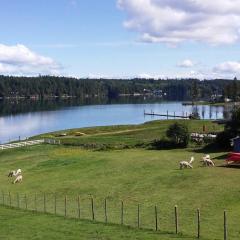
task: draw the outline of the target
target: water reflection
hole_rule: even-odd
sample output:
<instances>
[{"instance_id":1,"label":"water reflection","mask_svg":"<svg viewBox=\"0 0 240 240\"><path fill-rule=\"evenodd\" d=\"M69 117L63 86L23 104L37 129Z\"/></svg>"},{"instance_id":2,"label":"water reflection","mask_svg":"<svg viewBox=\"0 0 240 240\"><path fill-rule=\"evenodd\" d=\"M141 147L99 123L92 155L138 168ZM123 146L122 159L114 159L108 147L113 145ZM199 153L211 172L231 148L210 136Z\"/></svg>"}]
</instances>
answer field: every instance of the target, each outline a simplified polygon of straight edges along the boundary
<instances>
[{"instance_id":1,"label":"water reflection","mask_svg":"<svg viewBox=\"0 0 240 240\"><path fill-rule=\"evenodd\" d=\"M5 142L16 139L20 137L23 138L42 133L64 129L85 127L92 126L97 126L123 124L137 124L152 120L163 119L165 118L163 117L144 116L144 110L147 112L162 113L166 114L167 112L171 115L175 115L186 116L196 111L202 119L220 119L224 117L229 117L231 111L221 106L210 106L204 105L198 106L184 105L180 102L162 102L161 99L151 98L139 98L100 99L97 98L93 99L76 100L72 99L53 101L34 101L0 102L0 141Z\"/></svg>"}]
</instances>

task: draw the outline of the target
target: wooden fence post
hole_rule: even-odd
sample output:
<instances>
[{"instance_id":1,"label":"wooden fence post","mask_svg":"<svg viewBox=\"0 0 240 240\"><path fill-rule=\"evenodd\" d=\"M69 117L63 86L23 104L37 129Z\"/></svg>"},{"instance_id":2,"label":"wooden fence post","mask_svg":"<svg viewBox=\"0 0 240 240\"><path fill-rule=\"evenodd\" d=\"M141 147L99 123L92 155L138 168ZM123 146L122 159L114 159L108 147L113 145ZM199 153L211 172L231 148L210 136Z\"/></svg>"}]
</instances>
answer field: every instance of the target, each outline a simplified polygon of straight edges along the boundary
<instances>
[{"instance_id":1,"label":"wooden fence post","mask_svg":"<svg viewBox=\"0 0 240 240\"><path fill-rule=\"evenodd\" d=\"M140 227L140 206L138 203L137 210L137 225L139 229Z\"/></svg>"},{"instance_id":2,"label":"wooden fence post","mask_svg":"<svg viewBox=\"0 0 240 240\"><path fill-rule=\"evenodd\" d=\"M27 202L27 195L25 193L25 209L27 210L28 209Z\"/></svg>"},{"instance_id":3,"label":"wooden fence post","mask_svg":"<svg viewBox=\"0 0 240 240\"><path fill-rule=\"evenodd\" d=\"M107 214L107 200L105 197L104 204L104 209L105 219L105 223L109 222L108 221Z\"/></svg>"},{"instance_id":4,"label":"wooden fence post","mask_svg":"<svg viewBox=\"0 0 240 240\"><path fill-rule=\"evenodd\" d=\"M64 215L66 219L67 216L67 197L65 194L64 207Z\"/></svg>"},{"instance_id":5,"label":"wooden fence post","mask_svg":"<svg viewBox=\"0 0 240 240\"><path fill-rule=\"evenodd\" d=\"M46 196L45 192L43 196L44 208L44 213L46 213Z\"/></svg>"},{"instance_id":6,"label":"wooden fence post","mask_svg":"<svg viewBox=\"0 0 240 240\"><path fill-rule=\"evenodd\" d=\"M11 208L11 194L9 190L9 205Z\"/></svg>"},{"instance_id":7,"label":"wooden fence post","mask_svg":"<svg viewBox=\"0 0 240 240\"><path fill-rule=\"evenodd\" d=\"M37 211L37 194L35 192L34 202L34 206L36 213Z\"/></svg>"},{"instance_id":8,"label":"wooden fence post","mask_svg":"<svg viewBox=\"0 0 240 240\"><path fill-rule=\"evenodd\" d=\"M94 207L94 202L93 198L91 198L91 203L92 215L92 219L94 222L95 218Z\"/></svg>"},{"instance_id":9,"label":"wooden fence post","mask_svg":"<svg viewBox=\"0 0 240 240\"><path fill-rule=\"evenodd\" d=\"M177 225L179 225L178 218L178 208L179 207L175 206L175 233L178 234L178 230L179 226Z\"/></svg>"},{"instance_id":10,"label":"wooden fence post","mask_svg":"<svg viewBox=\"0 0 240 240\"><path fill-rule=\"evenodd\" d=\"M201 222L200 215L200 209L197 209L197 226L198 224L197 231L197 238L200 238L200 223L201 225L200 220Z\"/></svg>"},{"instance_id":11,"label":"wooden fence post","mask_svg":"<svg viewBox=\"0 0 240 240\"><path fill-rule=\"evenodd\" d=\"M225 209L224 214L224 240L227 240L227 214Z\"/></svg>"},{"instance_id":12,"label":"wooden fence post","mask_svg":"<svg viewBox=\"0 0 240 240\"><path fill-rule=\"evenodd\" d=\"M125 224L124 223L124 205L122 200L121 202L121 225Z\"/></svg>"},{"instance_id":13,"label":"wooden fence post","mask_svg":"<svg viewBox=\"0 0 240 240\"><path fill-rule=\"evenodd\" d=\"M77 199L78 207L78 217L80 220L81 216L81 210L80 206L81 208L80 203L80 197L79 195Z\"/></svg>"},{"instance_id":14,"label":"wooden fence post","mask_svg":"<svg viewBox=\"0 0 240 240\"><path fill-rule=\"evenodd\" d=\"M157 206L155 206L155 230L158 231L158 213Z\"/></svg>"}]
</instances>

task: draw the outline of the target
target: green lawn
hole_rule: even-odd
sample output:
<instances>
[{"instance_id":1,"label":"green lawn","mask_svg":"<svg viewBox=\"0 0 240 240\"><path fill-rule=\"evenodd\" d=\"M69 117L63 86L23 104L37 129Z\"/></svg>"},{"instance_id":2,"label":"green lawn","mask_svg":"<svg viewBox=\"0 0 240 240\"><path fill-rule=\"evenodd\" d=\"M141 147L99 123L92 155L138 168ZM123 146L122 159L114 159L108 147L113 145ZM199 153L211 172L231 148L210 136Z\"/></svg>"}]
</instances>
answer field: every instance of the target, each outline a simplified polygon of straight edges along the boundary
<instances>
[{"instance_id":1,"label":"green lawn","mask_svg":"<svg viewBox=\"0 0 240 240\"><path fill-rule=\"evenodd\" d=\"M0 207L0 218L1 224L0 239L9 240L25 240L29 239L34 240L70 240L85 239L98 240L96 239L105 240L135 239L142 240L155 240L159 239L166 240L176 237L174 234L160 233L159 232L138 230L126 227L121 227L117 225L106 225L99 223L94 223L87 221L81 221L73 219L65 219L61 217L29 212L8 208Z\"/></svg>"},{"instance_id":2,"label":"green lawn","mask_svg":"<svg viewBox=\"0 0 240 240\"><path fill-rule=\"evenodd\" d=\"M167 120L163 121L153 121L138 125L109 126L105 127L86 128L78 129L73 129L40 135L34 138L47 138L60 139L63 144L70 145L82 146L100 148L107 146L113 148L126 148L145 145L154 140L164 137L166 130L170 124L176 122L176 120ZM177 120L177 121L187 125L189 128L190 132L203 132L203 125L207 126L206 127L207 131L211 132L215 132L223 130L223 126L217 124L210 121L199 120L195 121L185 120ZM78 131L87 135L81 136L75 136ZM67 135L63 137L57 137L62 133Z\"/></svg>"},{"instance_id":3,"label":"green lawn","mask_svg":"<svg viewBox=\"0 0 240 240\"><path fill-rule=\"evenodd\" d=\"M240 173L240 169L220 167L224 164L225 152L207 152L214 160L217 166L213 168L202 168L200 161L204 153L201 149L189 148L157 151L138 148L103 151L87 150L77 146L49 145L42 145L13 150L0 151L0 190L4 191L0 195L0 203L4 203L10 205L17 206L19 192L20 204L21 209L26 207L25 194L27 199L27 209L35 209L35 196L37 211L44 211L44 192L46 197L46 212L54 214L55 195L57 199L57 215L65 215L64 199L67 195L67 217L78 218L77 196L80 195L81 223L71 219L65 222L63 218L58 217L52 228L60 231L55 235L60 239L69 234L69 239L75 239L78 232L78 226L81 225L83 234L81 239L171 239L175 238L184 239L195 239L196 233L196 209L201 208L201 231L202 239L223 239L223 212L226 208L228 216L229 239L239 239L240 229L238 224L240 217L240 189L238 184ZM99 139L107 137L101 133L108 134L116 140L122 135L122 139L126 139L130 136L136 140L143 140L148 139L158 131L163 133L171 121L157 121L138 126L125 126L85 129L89 143L94 134L99 134ZM56 217L41 215L36 219L34 214L25 212L24 214L19 210L11 210L0 208L0 216L5 214L9 222L8 215L20 214L29 221L23 221L22 228L27 228L28 225L35 225L33 221L38 221L40 227L33 230L37 234L36 239L41 239L45 235L41 231L48 222L52 222ZM104 199L107 198L107 210L108 222L118 225L121 221L121 200L124 205L124 225L137 228L137 206L140 205L140 227L144 229L140 231L114 225L92 224L86 221L92 219L91 204L92 197L94 202L95 222L105 222L104 209ZM24 179L22 184L11 185L11 180L6 176L9 170L22 168ZM179 162L183 160L189 160L191 156L195 156L194 169L179 171ZM179 215L179 226L180 234L176 237L174 223L174 205L178 205ZM201 131L203 121L188 121L191 131ZM158 226L161 231L157 234L151 231L155 228L154 208L156 204L159 212L158 219ZM220 130L219 126L204 121L208 129ZM3 233L8 234L10 230L2 225ZM27 239L33 239L30 227ZM100 235L94 235L96 230ZM145 133L141 133L142 129Z\"/></svg>"}]
</instances>

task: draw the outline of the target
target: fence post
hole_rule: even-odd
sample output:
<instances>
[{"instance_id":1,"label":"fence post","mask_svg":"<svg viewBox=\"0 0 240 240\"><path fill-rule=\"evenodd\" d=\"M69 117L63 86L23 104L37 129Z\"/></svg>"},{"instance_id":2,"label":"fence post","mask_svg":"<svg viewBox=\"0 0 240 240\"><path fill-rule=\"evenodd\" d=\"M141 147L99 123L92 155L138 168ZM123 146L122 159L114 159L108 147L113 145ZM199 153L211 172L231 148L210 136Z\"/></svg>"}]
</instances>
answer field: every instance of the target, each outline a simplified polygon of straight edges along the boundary
<instances>
[{"instance_id":1,"label":"fence post","mask_svg":"<svg viewBox=\"0 0 240 240\"><path fill-rule=\"evenodd\" d=\"M155 206L155 230L158 231L158 213L157 206Z\"/></svg>"},{"instance_id":2,"label":"fence post","mask_svg":"<svg viewBox=\"0 0 240 240\"><path fill-rule=\"evenodd\" d=\"M65 194L64 207L64 215L66 219L67 216L67 197Z\"/></svg>"},{"instance_id":3,"label":"fence post","mask_svg":"<svg viewBox=\"0 0 240 240\"><path fill-rule=\"evenodd\" d=\"M80 201L80 197L79 195L77 199L78 207L78 218L80 219L81 218L81 214Z\"/></svg>"},{"instance_id":4,"label":"fence post","mask_svg":"<svg viewBox=\"0 0 240 240\"><path fill-rule=\"evenodd\" d=\"M34 204L35 210L37 213L37 194L35 192Z\"/></svg>"},{"instance_id":5,"label":"fence post","mask_svg":"<svg viewBox=\"0 0 240 240\"><path fill-rule=\"evenodd\" d=\"M95 218L94 207L94 202L93 198L91 198L91 203L92 215L92 219L94 222Z\"/></svg>"},{"instance_id":6,"label":"fence post","mask_svg":"<svg viewBox=\"0 0 240 240\"><path fill-rule=\"evenodd\" d=\"M55 192L54 197L54 213L56 216L57 212L57 196Z\"/></svg>"},{"instance_id":7,"label":"fence post","mask_svg":"<svg viewBox=\"0 0 240 240\"><path fill-rule=\"evenodd\" d=\"M227 240L227 214L225 209L224 214L224 240Z\"/></svg>"},{"instance_id":8,"label":"fence post","mask_svg":"<svg viewBox=\"0 0 240 240\"><path fill-rule=\"evenodd\" d=\"M175 206L175 233L178 234L178 226L179 228L178 224L179 226L178 219L178 208L179 207Z\"/></svg>"},{"instance_id":9,"label":"fence post","mask_svg":"<svg viewBox=\"0 0 240 240\"><path fill-rule=\"evenodd\" d=\"M43 198L44 204L44 213L46 213L46 196L45 192L43 196L44 200Z\"/></svg>"},{"instance_id":10,"label":"fence post","mask_svg":"<svg viewBox=\"0 0 240 240\"><path fill-rule=\"evenodd\" d=\"M108 220L107 215L107 200L105 197L104 204L104 210L105 218L105 222L106 224Z\"/></svg>"},{"instance_id":11,"label":"fence post","mask_svg":"<svg viewBox=\"0 0 240 240\"><path fill-rule=\"evenodd\" d=\"M27 204L27 195L25 193L25 207L26 211L28 207Z\"/></svg>"},{"instance_id":12,"label":"fence post","mask_svg":"<svg viewBox=\"0 0 240 240\"><path fill-rule=\"evenodd\" d=\"M138 203L137 210L137 225L139 229L140 227L140 206Z\"/></svg>"},{"instance_id":13,"label":"fence post","mask_svg":"<svg viewBox=\"0 0 240 240\"><path fill-rule=\"evenodd\" d=\"M200 215L200 209L197 209L197 226L198 224L197 233L197 238L200 238L200 220L201 222Z\"/></svg>"},{"instance_id":14,"label":"fence post","mask_svg":"<svg viewBox=\"0 0 240 240\"><path fill-rule=\"evenodd\" d=\"M121 202L121 225L125 224L124 223L124 205L122 200Z\"/></svg>"},{"instance_id":15,"label":"fence post","mask_svg":"<svg viewBox=\"0 0 240 240\"><path fill-rule=\"evenodd\" d=\"M11 208L11 194L9 190L9 205Z\"/></svg>"}]
</instances>

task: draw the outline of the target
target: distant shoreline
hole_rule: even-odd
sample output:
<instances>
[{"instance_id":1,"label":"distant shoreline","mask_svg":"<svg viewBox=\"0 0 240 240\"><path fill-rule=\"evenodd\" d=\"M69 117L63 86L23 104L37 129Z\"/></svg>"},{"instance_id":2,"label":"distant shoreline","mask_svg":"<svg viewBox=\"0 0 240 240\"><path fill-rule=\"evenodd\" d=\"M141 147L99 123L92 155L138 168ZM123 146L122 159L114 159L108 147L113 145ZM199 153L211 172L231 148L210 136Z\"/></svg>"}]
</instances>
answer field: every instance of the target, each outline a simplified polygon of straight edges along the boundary
<instances>
[{"instance_id":1,"label":"distant shoreline","mask_svg":"<svg viewBox=\"0 0 240 240\"><path fill-rule=\"evenodd\" d=\"M193 103L191 102L183 102L182 105L187 106L194 106L203 105L218 106L225 106L240 105L240 102L216 102L216 103L205 101L198 101Z\"/></svg>"}]
</instances>

